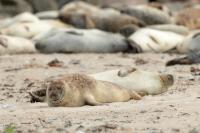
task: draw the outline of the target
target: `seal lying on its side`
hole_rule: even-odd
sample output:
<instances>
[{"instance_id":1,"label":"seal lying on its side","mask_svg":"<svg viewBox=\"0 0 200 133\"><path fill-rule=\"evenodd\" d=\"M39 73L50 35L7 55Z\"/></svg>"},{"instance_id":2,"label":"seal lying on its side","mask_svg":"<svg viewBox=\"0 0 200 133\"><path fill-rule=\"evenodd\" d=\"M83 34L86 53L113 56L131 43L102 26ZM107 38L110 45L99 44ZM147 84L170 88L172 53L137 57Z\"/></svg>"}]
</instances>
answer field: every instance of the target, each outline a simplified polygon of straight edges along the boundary
<instances>
[{"instance_id":1,"label":"seal lying on its side","mask_svg":"<svg viewBox=\"0 0 200 133\"><path fill-rule=\"evenodd\" d=\"M77 76L80 77L86 77L90 79L91 80L85 80L88 82L80 82L79 78L77 78L77 82L73 81L73 83L74 83L72 87L77 88L74 86L76 82L77 87L82 86L94 84L94 82L98 82L103 87L98 87L99 91L101 91L96 95L100 94L106 90L104 89L107 89L106 94L112 93L116 93L115 96L118 92L122 92L119 90L111 92L109 91L108 92L109 88L115 88L117 84L118 85L117 89L120 85L120 88L126 88L127 90L121 90L125 91L125 95L128 89L129 90L133 93L135 98L133 99L140 99L140 98L137 94L137 93L141 95L139 96L149 95L153 95L160 94L168 90L168 89L173 83L173 76L168 74L160 74L153 72L147 72L134 68L130 68L132 69L117 70L113 70L89 75L89 77L84 75L82 76ZM40 89L42 90L34 91L29 93L31 96L31 102L43 102L48 99L46 99L46 89ZM71 82L73 80L70 78L65 78L67 83ZM111 94L109 97L113 98ZM93 86L94 89L97 86ZM124 96L124 93L120 95ZM110 90L114 90L116 89L112 89ZM59 94L55 94L56 96ZM79 97L79 96L80 95L76 96ZM90 82L87 81L92 81ZM145 80L145 85L144 83Z\"/></svg>"},{"instance_id":2,"label":"seal lying on its side","mask_svg":"<svg viewBox=\"0 0 200 133\"><path fill-rule=\"evenodd\" d=\"M173 85L174 80L172 75L168 74L160 74L153 72L148 72L140 70L136 68L128 68L130 69L118 70L113 70L100 73L98 73L90 75L92 77L96 79L97 80L99 80L111 82L126 88L133 90L142 95L153 95L160 94L167 91L170 86Z\"/></svg>"},{"instance_id":3,"label":"seal lying on its side","mask_svg":"<svg viewBox=\"0 0 200 133\"><path fill-rule=\"evenodd\" d=\"M121 28L128 25L132 25L132 29L133 27L138 28L144 26L144 22L143 24L141 21L134 17L124 14L122 14L118 11L114 9L107 8L105 9L101 9L87 3L82 2L78 1L80 2L73 2L65 6L60 10L60 14L59 16L61 20L78 28L85 29L92 29L96 28L99 29L106 31L113 32L119 32Z\"/></svg>"},{"instance_id":4,"label":"seal lying on its side","mask_svg":"<svg viewBox=\"0 0 200 133\"><path fill-rule=\"evenodd\" d=\"M57 31L53 30L52 33L53 33L52 35L50 31L47 35L44 35L44 37L38 37L42 39L36 42L36 47L40 52L49 53L57 53L55 52L69 53L74 52L72 53L89 52L105 53L112 52L122 52L128 50L129 50L129 46L127 43L125 38L119 34L115 34L102 31L95 29L90 30L86 30L70 29L72 30L61 31Z\"/></svg>"},{"instance_id":5,"label":"seal lying on its side","mask_svg":"<svg viewBox=\"0 0 200 133\"><path fill-rule=\"evenodd\" d=\"M7 36L3 35L0 35L0 55L7 54L17 54L28 53L32 53L36 52L35 46L33 42L24 38L16 37Z\"/></svg>"},{"instance_id":6,"label":"seal lying on its side","mask_svg":"<svg viewBox=\"0 0 200 133\"><path fill-rule=\"evenodd\" d=\"M62 106L63 107L77 107L82 106L87 104L90 105L101 105L106 103L117 102L123 102L131 100L129 99L134 99L138 100L141 99L141 96L135 92L131 90L129 90L110 82L96 80L86 75L82 74L68 74L58 79L51 81L50 82L47 86L46 95L46 99L49 106L54 107ZM33 93L29 93L32 95L33 97Z\"/></svg>"},{"instance_id":7,"label":"seal lying on its side","mask_svg":"<svg viewBox=\"0 0 200 133\"><path fill-rule=\"evenodd\" d=\"M179 25L183 25L193 30L200 29L200 8L184 8L186 9L181 10L175 15L176 23Z\"/></svg>"},{"instance_id":8,"label":"seal lying on its side","mask_svg":"<svg viewBox=\"0 0 200 133\"><path fill-rule=\"evenodd\" d=\"M137 46L140 49L139 52L158 52L156 53L162 52L166 52L171 50L175 48L179 44L181 44L184 38L184 36L180 34L178 34L174 32L168 31L164 31L153 29L148 28L144 28L137 31L128 38L130 45L132 45L133 48Z\"/></svg>"},{"instance_id":9,"label":"seal lying on its side","mask_svg":"<svg viewBox=\"0 0 200 133\"><path fill-rule=\"evenodd\" d=\"M138 6L129 6L124 8L124 6L121 10L122 13L127 14L136 18L140 20L147 25L164 24L168 24L172 23L172 20L170 16L166 13L156 8L151 7L146 5L140 5Z\"/></svg>"},{"instance_id":10,"label":"seal lying on its side","mask_svg":"<svg viewBox=\"0 0 200 133\"><path fill-rule=\"evenodd\" d=\"M178 64L183 65L184 65L199 64L200 62L200 51L198 52L191 53L184 57L180 58L176 58L171 60L166 63L166 66L170 66Z\"/></svg>"}]
</instances>

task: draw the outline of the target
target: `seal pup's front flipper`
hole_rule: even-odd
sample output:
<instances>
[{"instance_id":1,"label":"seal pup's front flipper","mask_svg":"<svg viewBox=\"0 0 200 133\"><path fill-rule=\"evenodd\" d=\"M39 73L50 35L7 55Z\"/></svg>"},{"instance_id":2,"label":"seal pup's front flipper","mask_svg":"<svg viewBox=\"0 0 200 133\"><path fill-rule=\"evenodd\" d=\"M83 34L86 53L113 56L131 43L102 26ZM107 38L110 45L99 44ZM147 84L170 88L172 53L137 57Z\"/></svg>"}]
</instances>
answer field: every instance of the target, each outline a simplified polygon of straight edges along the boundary
<instances>
[{"instance_id":1,"label":"seal pup's front flipper","mask_svg":"<svg viewBox=\"0 0 200 133\"><path fill-rule=\"evenodd\" d=\"M86 105L87 104L93 106L97 106L104 105L107 103L102 103L98 102L92 94L85 94Z\"/></svg>"},{"instance_id":2,"label":"seal pup's front flipper","mask_svg":"<svg viewBox=\"0 0 200 133\"><path fill-rule=\"evenodd\" d=\"M132 99L137 100L141 100L142 99L142 95L141 95L135 91L134 90L130 90L130 94Z\"/></svg>"},{"instance_id":3,"label":"seal pup's front flipper","mask_svg":"<svg viewBox=\"0 0 200 133\"><path fill-rule=\"evenodd\" d=\"M119 70L118 73L119 78L120 77L124 77L133 72L137 70L136 68L132 67L133 68L128 68Z\"/></svg>"}]
</instances>

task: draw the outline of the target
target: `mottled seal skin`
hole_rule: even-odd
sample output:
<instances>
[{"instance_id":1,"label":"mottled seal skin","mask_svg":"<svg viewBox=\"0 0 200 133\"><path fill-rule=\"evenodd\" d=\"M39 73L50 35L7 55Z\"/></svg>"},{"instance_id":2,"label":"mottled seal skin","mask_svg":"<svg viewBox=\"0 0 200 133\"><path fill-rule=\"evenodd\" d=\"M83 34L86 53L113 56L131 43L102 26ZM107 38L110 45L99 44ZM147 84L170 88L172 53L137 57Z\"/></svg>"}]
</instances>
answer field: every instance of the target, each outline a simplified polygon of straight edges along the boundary
<instances>
[{"instance_id":1,"label":"mottled seal skin","mask_svg":"<svg viewBox=\"0 0 200 133\"><path fill-rule=\"evenodd\" d=\"M177 45L181 44L184 38L184 36L180 34L175 33L170 31L165 31L157 30L149 28L142 28L131 35L128 39L133 48L137 46L138 47L140 47L142 53L143 52L154 52L158 53L163 52L167 52L171 50L176 48Z\"/></svg>"},{"instance_id":2,"label":"mottled seal skin","mask_svg":"<svg viewBox=\"0 0 200 133\"><path fill-rule=\"evenodd\" d=\"M71 29L72 30L62 31L53 31L51 35L51 33L47 33L45 36L40 38L42 39L36 42L36 47L40 52L47 53L75 53L86 52L99 53L103 53L124 52L128 50L129 50L129 46L125 38L119 34L115 34L101 31L96 29L89 30L85 30Z\"/></svg>"},{"instance_id":3,"label":"mottled seal skin","mask_svg":"<svg viewBox=\"0 0 200 133\"><path fill-rule=\"evenodd\" d=\"M127 25L132 25L138 28L141 27L142 27L146 24L144 24L137 19L128 15L116 14L110 13L105 10L102 10L101 13L93 15L91 15L87 13L74 13L74 12L70 14L71 13L66 14L63 20L64 20L64 22L68 23L74 26L75 27L85 29L90 29L95 28L100 29L105 31L114 32L119 32L121 28L122 28ZM102 15L105 14L107 15Z\"/></svg>"},{"instance_id":4,"label":"mottled seal skin","mask_svg":"<svg viewBox=\"0 0 200 133\"><path fill-rule=\"evenodd\" d=\"M119 32L122 27L128 25L132 24L133 25L139 27L145 26L146 25L136 18L128 15L122 14L118 11L114 9L101 9L85 3L81 2L75 2L68 5L66 5L66 7L60 11L60 18L61 20L74 26L75 27L85 29L90 29L95 28L100 29L105 31L114 32Z\"/></svg>"},{"instance_id":5,"label":"mottled seal skin","mask_svg":"<svg viewBox=\"0 0 200 133\"><path fill-rule=\"evenodd\" d=\"M130 68L122 70L112 70L100 73L92 74L93 75L89 75L97 80L107 81L113 83L114 83L128 89L133 90L138 93L142 95L153 95L160 94L167 91L170 86L173 85L174 81L173 76L169 74L159 74L155 72L149 72L141 70L138 69L133 67L134 68ZM145 84L144 82L145 80Z\"/></svg>"},{"instance_id":6,"label":"mottled seal skin","mask_svg":"<svg viewBox=\"0 0 200 133\"><path fill-rule=\"evenodd\" d=\"M187 27L192 30L199 29L200 29L200 8L187 8L185 9L184 9L178 12L175 16L176 24L183 25Z\"/></svg>"},{"instance_id":7,"label":"mottled seal skin","mask_svg":"<svg viewBox=\"0 0 200 133\"><path fill-rule=\"evenodd\" d=\"M16 37L7 36L3 35L0 35L0 55L7 54L16 54L31 53L35 53L36 51L35 46L33 42L24 38Z\"/></svg>"},{"instance_id":8,"label":"mottled seal skin","mask_svg":"<svg viewBox=\"0 0 200 133\"><path fill-rule=\"evenodd\" d=\"M122 30L124 27L129 28L131 29L128 31L132 30L133 27L135 27L135 29L139 29L139 27L143 27L146 25L139 20L134 17L128 15L122 14L111 14L105 17L103 16L97 16L90 18L92 19L92 23L93 21L96 29L97 28L105 31L114 32L114 33L122 31ZM132 32L133 33L135 30L132 31Z\"/></svg>"},{"instance_id":9,"label":"mottled seal skin","mask_svg":"<svg viewBox=\"0 0 200 133\"><path fill-rule=\"evenodd\" d=\"M119 102L125 102L131 100L129 99L134 99L138 100L141 99L141 96L135 92L131 90L126 89L118 85L108 82L96 80L92 78L89 76L82 74L68 74L64 76L53 80L48 82L46 93L46 98L47 102L50 107L77 107L85 105L93 105L93 106L97 105L101 105L106 103ZM45 94L40 92L41 96Z\"/></svg>"},{"instance_id":10,"label":"mottled seal skin","mask_svg":"<svg viewBox=\"0 0 200 133\"><path fill-rule=\"evenodd\" d=\"M135 17L140 20L147 25L164 24L168 24L172 23L172 20L170 16L166 13L158 9L145 5L140 5L138 6L129 6L121 9L121 13L127 14L132 16Z\"/></svg>"},{"instance_id":11,"label":"mottled seal skin","mask_svg":"<svg viewBox=\"0 0 200 133\"><path fill-rule=\"evenodd\" d=\"M180 58L176 58L171 60L166 63L166 66L170 66L179 64L180 65L184 65L199 64L200 62L200 51L198 52L191 53L186 56Z\"/></svg>"},{"instance_id":12,"label":"mottled seal skin","mask_svg":"<svg viewBox=\"0 0 200 133\"><path fill-rule=\"evenodd\" d=\"M200 30L195 30L197 31L193 31L185 37L181 44L177 45L177 50L178 52L183 54L187 53L191 53L200 51Z\"/></svg>"}]
</instances>

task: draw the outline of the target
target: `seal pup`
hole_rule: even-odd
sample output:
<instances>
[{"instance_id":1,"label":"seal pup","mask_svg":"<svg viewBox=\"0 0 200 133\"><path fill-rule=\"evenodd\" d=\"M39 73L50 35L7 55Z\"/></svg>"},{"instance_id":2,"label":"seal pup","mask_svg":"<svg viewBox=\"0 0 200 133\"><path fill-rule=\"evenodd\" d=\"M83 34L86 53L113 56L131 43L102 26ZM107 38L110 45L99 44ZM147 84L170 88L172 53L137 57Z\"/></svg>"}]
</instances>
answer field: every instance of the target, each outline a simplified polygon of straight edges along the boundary
<instances>
[{"instance_id":1,"label":"seal pup","mask_svg":"<svg viewBox=\"0 0 200 133\"><path fill-rule=\"evenodd\" d=\"M165 52L169 51L175 48L176 48L177 45L182 43L184 37L183 35L168 31L164 31L147 28L142 28L131 35L128 39L129 42L132 47L135 48L140 49L137 51L142 52L157 52L155 53Z\"/></svg>"},{"instance_id":2,"label":"seal pup","mask_svg":"<svg viewBox=\"0 0 200 133\"><path fill-rule=\"evenodd\" d=\"M100 11L97 13L87 13L82 12L74 13L75 12L65 14L65 16L63 16L61 20L78 28L85 29L93 29L95 28L100 29L105 31L114 32L119 32L121 28L122 28L127 25L132 25L139 28L145 26L145 24L140 21L136 18L125 14L122 14L116 13L110 9L107 9ZM119 21L116 21L117 20Z\"/></svg>"},{"instance_id":3,"label":"seal pup","mask_svg":"<svg viewBox=\"0 0 200 133\"><path fill-rule=\"evenodd\" d=\"M91 17L91 19L94 24L95 28L96 28L106 31L111 32L118 33L124 29L124 27L132 29L134 26L134 29L132 33L135 33L133 32L141 27L144 27L145 25L145 24L136 18L125 14L107 14L106 12L104 13L108 15L106 16L100 15Z\"/></svg>"},{"instance_id":4,"label":"seal pup","mask_svg":"<svg viewBox=\"0 0 200 133\"><path fill-rule=\"evenodd\" d=\"M47 102L50 107L78 107L86 105L86 104L95 106L96 105L101 105L106 103L119 102L124 102L128 101L131 99L141 100L141 96L135 92L131 90L126 89L118 85L109 82L96 80L93 78L89 76L82 74L68 74L66 75L61 77L53 80L48 83L46 91L46 98ZM43 90L43 93L40 89L41 95L45 95ZM33 95L31 94L31 96L35 96Z\"/></svg>"},{"instance_id":5,"label":"seal pup","mask_svg":"<svg viewBox=\"0 0 200 133\"><path fill-rule=\"evenodd\" d=\"M166 66L170 66L180 64L180 65L184 65L199 64L200 62L200 51L196 52L190 53L188 55L180 58L176 58L171 60L166 63Z\"/></svg>"},{"instance_id":6,"label":"seal pup","mask_svg":"<svg viewBox=\"0 0 200 133\"><path fill-rule=\"evenodd\" d=\"M0 35L0 55L7 54L16 54L31 53L35 53L36 51L35 47L33 42L27 39L18 37L14 37L2 35Z\"/></svg>"},{"instance_id":7,"label":"seal pup","mask_svg":"<svg viewBox=\"0 0 200 133\"><path fill-rule=\"evenodd\" d=\"M74 26L75 27L83 29L91 29L95 28L100 29L105 31L114 32L119 32L121 27L131 24L138 27L142 27L146 25L136 18L125 14L121 14L120 12L114 9L107 8L105 9L101 9L85 3L81 2L75 2L73 3L66 6L68 7L66 7L60 11L60 19L65 22Z\"/></svg>"},{"instance_id":8,"label":"seal pup","mask_svg":"<svg viewBox=\"0 0 200 133\"><path fill-rule=\"evenodd\" d=\"M172 21L171 17L167 13L160 10L156 8L145 5L139 5L137 6L129 6L121 9L121 13L127 14L134 17L138 19L147 25L164 24L168 24L172 23Z\"/></svg>"},{"instance_id":9,"label":"seal pup","mask_svg":"<svg viewBox=\"0 0 200 133\"><path fill-rule=\"evenodd\" d=\"M172 75L168 74L159 74L155 72L149 72L137 69L138 68L133 67L131 68L124 69L118 70L112 70L94 74L89 75L97 80L106 81L113 83L114 83L128 89L133 90L141 95L155 95L160 94L167 91L170 86L173 85L174 80ZM145 84L144 82L145 80Z\"/></svg>"},{"instance_id":10,"label":"seal pup","mask_svg":"<svg viewBox=\"0 0 200 133\"><path fill-rule=\"evenodd\" d=\"M199 45L200 41L200 30L198 30L190 32L190 34L184 38L184 39L178 46L177 44L177 48L176 48L178 52L183 54L187 53L191 53L200 51L200 43Z\"/></svg>"},{"instance_id":11,"label":"seal pup","mask_svg":"<svg viewBox=\"0 0 200 133\"><path fill-rule=\"evenodd\" d=\"M61 31L52 31L52 34L48 33L42 37L41 36L42 39L36 42L36 47L40 52L47 53L73 53L87 52L98 53L106 53L121 52L125 51L130 50L130 48L126 40L123 36L119 34L115 34L102 31L95 29L86 30L76 29L69 29L71 30Z\"/></svg>"}]
</instances>

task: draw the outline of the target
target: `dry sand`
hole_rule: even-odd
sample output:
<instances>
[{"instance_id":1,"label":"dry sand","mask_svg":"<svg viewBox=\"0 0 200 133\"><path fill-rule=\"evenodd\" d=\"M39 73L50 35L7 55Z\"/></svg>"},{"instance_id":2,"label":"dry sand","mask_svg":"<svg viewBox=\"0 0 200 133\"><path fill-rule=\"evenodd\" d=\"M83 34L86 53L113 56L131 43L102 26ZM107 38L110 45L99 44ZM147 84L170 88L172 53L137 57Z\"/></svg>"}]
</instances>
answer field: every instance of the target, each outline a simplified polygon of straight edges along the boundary
<instances>
[{"instance_id":1,"label":"dry sand","mask_svg":"<svg viewBox=\"0 0 200 133\"><path fill-rule=\"evenodd\" d=\"M84 133L88 132L101 133L105 132L120 133L189 133L187 132L195 133L200 127L200 75L193 76L190 71L191 66L196 68L200 68L200 65L190 65L166 67L165 66L166 61L181 55L157 54L125 54L120 53L116 54L54 54L48 55L38 54L28 55L0 56L0 131L2 132L7 126L12 125L15 127L15 131L20 132L61 132L65 133L69 132ZM128 66L136 66L143 70L152 71L158 71L162 73L167 73L175 75L175 85L171 87L169 91L160 95L154 96L145 96L142 100L138 101L130 100L132 101L121 103L112 103L102 106L86 106L73 108L65 107L53 108L55 107L48 107L46 103L30 103L28 92L34 90L39 89L44 79L64 74L76 72L83 73L92 73L99 72L116 68L122 68ZM64 63L64 65L60 67L49 67L47 63L56 58Z\"/></svg>"}]
</instances>

